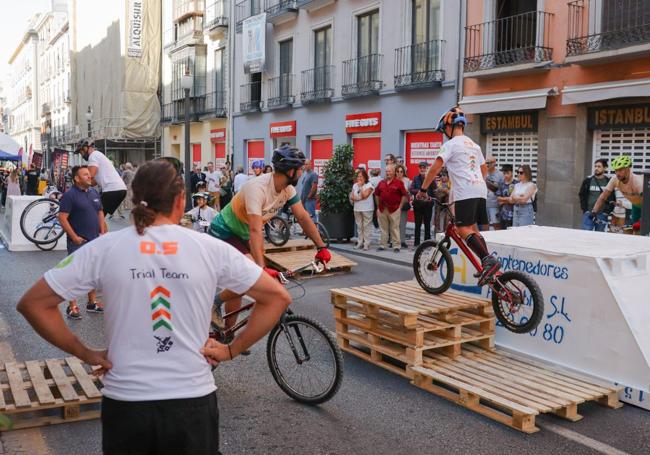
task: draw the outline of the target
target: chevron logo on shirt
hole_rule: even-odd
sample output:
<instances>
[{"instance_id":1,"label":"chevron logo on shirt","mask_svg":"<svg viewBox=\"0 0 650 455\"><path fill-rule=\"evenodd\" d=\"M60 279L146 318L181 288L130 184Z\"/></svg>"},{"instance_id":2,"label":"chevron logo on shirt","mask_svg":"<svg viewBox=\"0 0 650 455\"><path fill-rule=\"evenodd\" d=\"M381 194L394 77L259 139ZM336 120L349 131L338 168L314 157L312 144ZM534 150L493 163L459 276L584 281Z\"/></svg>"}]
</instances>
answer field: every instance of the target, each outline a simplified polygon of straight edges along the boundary
<instances>
[{"instance_id":1,"label":"chevron logo on shirt","mask_svg":"<svg viewBox=\"0 0 650 455\"><path fill-rule=\"evenodd\" d=\"M172 294L167 289L162 286L158 286L150 293L153 328L153 332L163 327L168 329L169 331L173 331L171 309L171 305L169 300Z\"/></svg>"}]
</instances>

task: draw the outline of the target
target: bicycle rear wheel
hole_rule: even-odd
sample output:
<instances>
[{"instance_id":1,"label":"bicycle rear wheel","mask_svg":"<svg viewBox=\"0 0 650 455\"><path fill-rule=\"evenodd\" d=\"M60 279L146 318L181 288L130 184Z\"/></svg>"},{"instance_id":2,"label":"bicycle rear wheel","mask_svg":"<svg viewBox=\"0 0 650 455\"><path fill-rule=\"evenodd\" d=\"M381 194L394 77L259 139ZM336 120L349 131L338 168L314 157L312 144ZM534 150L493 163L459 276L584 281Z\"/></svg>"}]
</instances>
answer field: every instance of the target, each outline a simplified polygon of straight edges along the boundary
<instances>
[{"instance_id":1,"label":"bicycle rear wheel","mask_svg":"<svg viewBox=\"0 0 650 455\"><path fill-rule=\"evenodd\" d=\"M434 240L427 240L420 244L415 252L413 260L413 268L416 279L422 288L427 292L433 294L440 294L444 292L451 286L453 279L454 267L451 255L445 246Z\"/></svg>"},{"instance_id":2,"label":"bicycle rear wheel","mask_svg":"<svg viewBox=\"0 0 650 455\"><path fill-rule=\"evenodd\" d=\"M536 282L528 275L522 272L514 271L508 271L497 277L491 286L492 290L492 303L495 315L501 324L508 330L514 333L526 333L535 329L540 323L544 310L544 300L541 290Z\"/></svg>"},{"instance_id":3,"label":"bicycle rear wheel","mask_svg":"<svg viewBox=\"0 0 650 455\"><path fill-rule=\"evenodd\" d=\"M47 198L43 198L32 202L25 209L21 215L20 222L20 227L23 234L29 241L35 244L48 244L60 238L64 234L63 229L59 229L54 237L49 237L46 239L35 237L37 230L41 227L55 222L57 218L59 210L59 201Z\"/></svg>"},{"instance_id":4,"label":"bicycle rear wheel","mask_svg":"<svg viewBox=\"0 0 650 455\"><path fill-rule=\"evenodd\" d=\"M325 327L318 322L306 317L297 315L288 315L270 332L267 344L267 358L270 370L276 382L285 393L296 401L307 404L320 404L329 400L336 394L342 384L343 366L343 356L333 337Z\"/></svg>"},{"instance_id":5,"label":"bicycle rear wheel","mask_svg":"<svg viewBox=\"0 0 650 455\"><path fill-rule=\"evenodd\" d=\"M316 222L315 224L321 237L327 249L330 245L329 233L323 224L319 222ZM309 237L305 236L305 240Z\"/></svg>"},{"instance_id":6,"label":"bicycle rear wheel","mask_svg":"<svg viewBox=\"0 0 650 455\"><path fill-rule=\"evenodd\" d=\"M36 245L40 250L45 251L50 251L54 249L58 243L58 239L61 237L58 233L59 230L62 230L61 226L57 224L47 226L42 226L38 228L34 234L34 237L40 240L45 241L49 241L49 243L36 243Z\"/></svg>"},{"instance_id":7,"label":"bicycle rear wheel","mask_svg":"<svg viewBox=\"0 0 650 455\"><path fill-rule=\"evenodd\" d=\"M264 227L266 235L269 241L274 245L279 247L284 245L288 242L290 235L289 227L287 221L281 217L275 216L266 223Z\"/></svg>"}]
</instances>

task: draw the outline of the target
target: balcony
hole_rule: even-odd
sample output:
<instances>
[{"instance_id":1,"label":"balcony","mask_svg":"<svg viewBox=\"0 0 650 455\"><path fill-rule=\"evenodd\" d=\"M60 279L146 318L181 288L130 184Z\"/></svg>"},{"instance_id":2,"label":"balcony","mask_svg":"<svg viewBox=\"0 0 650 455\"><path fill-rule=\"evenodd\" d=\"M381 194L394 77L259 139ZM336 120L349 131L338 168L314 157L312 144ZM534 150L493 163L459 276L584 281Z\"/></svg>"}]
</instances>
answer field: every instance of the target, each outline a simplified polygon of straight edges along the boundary
<instances>
[{"instance_id":1,"label":"balcony","mask_svg":"<svg viewBox=\"0 0 650 455\"><path fill-rule=\"evenodd\" d=\"M293 94L293 87L294 75L286 73L279 76L268 79L269 95L267 102L267 107L270 109L276 109L290 106L295 102L295 98Z\"/></svg>"},{"instance_id":2,"label":"balcony","mask_svg":"<svg viewBox=\"0 0 650 455\"><path fill-rule=\"evenodd\" d=\"M297 4L296 0L265 0L265 11L267 14L267 20L271 23L275 25L283 23L296 18L298 14Z\"/></svg>"},{"instance_id":3,"label":"balcony","mask_svg":"<svg viewBox=\"0 0 650 455\"><path fill-rule=\"evenodd\" d=\"M261 82L257 81L258 82L251 82L240 86L240 112L245 113L257 112L261 110L262 106L261 97Z\"/></svg>"},{"instance_id":4,"label":"balcony","mask_svg":"<svg viewBox=\"0 0 650 455\"><path fill-rule=\"evenodd\" d=\"M194 16L203 16L205 5L204 0L176 0L174 3L174 22L178 23L183 21L189 17Z\"/></svg>"},{"instance_id":5,"label":"balcony","mask_svg":"<svg viewBox=\"0 0 650 455\"><path fill-rule=\"evenodd\" d=\"M203 17L194 17L182 23L176 24L174 27L163 32L163 47L169 54L184 46L203 44Z\"/></svg>"},{"instance_id":6,"label":"balcony","mask_svg":"<svg viewBox=\"0 0 650 455\"><path fill-rule=\"evenodd\" d=\"M183 123L185 119L185 100L181 99L170 103L163 104L161 123L169 123L174 124ZM190 98L190 108L189 113L191 122L198 122L205 111L206 99L204 96Z\"/></svg>"},{"instance_id":7,"label":"balcony","mask_svg":"<svg viewBox=\"0 0 650 455\"><path fill-rule=\"evenodd\" d=\"M337 0L297 0L297 7L307 10L309 12L311 12L332 4Z\"/></svg>"},{"instance_id":8,"label":"balcony","mask_svg":"<svg viewBox=\"0 0 650 455\"><path fill-rule=\"evenodd\" d=\"M262 0L241 0L235 4L236 33L241 33L242 29L242 24L244 20L250 17L257 15L261 13L260 4Z\"/></svg>"},{"instance_id":9,"label":"balcony","mask_svg":"<svg viewBox=\"0 0 650 455\"><path fill-rule=\"evenodd\" d=\"M342 96L347 98L379 94L383 84L381 77L381 70L382 54L370 54L364 56L349 60L343 62L343 75Z\"/></svg>"},{"instance_id":10,"label":"balcony","mask_svg":"<svg viewBox=\"0 0 650 455\"><path fill-rule=\"evenodd\" d=\"M204 28L209 32L222 31L228 27L229 11L229 6L230 2L225 0L217 0L207 6L204 17Z\"/></svg>"},{"instance_id":11,"label":"balcony","mask_svg":"<svg viewBox=\"0 0 650 455\"><path fill-rule=\"evenodd\" d=\"M301 74L301 100L302 104L312 104L316 103L329 102L333 96L334 90L334 84L335 66L322 66L303 71Z\"/></svg>"},{"instance_id":12,"label":"balcony","mask_svg":"<svg viewBox=\"0 0 650 455\"><path fill-rule=\"evenodd\" d=\"M602 63L604 59L613 60L637 56L650 50L650 5L647 1L631 0L602 0L597 2L586 0L575 0L568 4L568 18L567 63L587 63L595 61Z\"/></svg>"},{"instance_id":13,"label":"balcony","mask_svg":"<svg viewBox=\"0 0 650 455\"><path fill-rule=\"evenodd\" d=\"M204 112L201 114L206 118L225 118L227 115L227 107L226 92L222 90L206 93L205 97L205 101Z\"/></svg>"},{"instance_id":14,"label":"balcony","mask_svg":"<svg viewBox=\"0 0 650 455\"><path fill-rule=\"evenodd\" d=\"M550 45L550 25L552 14L542 11L532 11L466 27L466 47L464 63L464 71L471 77L489 76L509 72L525 72L537 70L552 60L552 49Z\"/></svg>"},{"instance_id":15,"label":"balcony","mask_svg":"<svg viewBox=\"0 0 650 455\"><path fill-rule=\"evenodd\" d=\"M395 68L394 83L396 90L401 90L427 88L438 86L444 79L445 73L442 67L442 51L444 40L432 40L432 41L415 44L396 49L395 52Z\"/></svg>"}]
</instances>

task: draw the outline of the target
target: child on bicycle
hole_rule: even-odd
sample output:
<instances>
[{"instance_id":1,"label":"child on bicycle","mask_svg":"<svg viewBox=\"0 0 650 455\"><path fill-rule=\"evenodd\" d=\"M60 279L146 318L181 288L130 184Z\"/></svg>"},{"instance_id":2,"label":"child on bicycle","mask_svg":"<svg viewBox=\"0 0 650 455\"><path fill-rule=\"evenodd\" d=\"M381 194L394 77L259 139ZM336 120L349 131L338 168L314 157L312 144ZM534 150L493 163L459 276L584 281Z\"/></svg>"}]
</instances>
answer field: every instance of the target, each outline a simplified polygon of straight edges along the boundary
<instances>
[{"instance_id":1,"label":"child on bicycle","mask_svg":"<svg viewBox=\"0 0 650 455\"><path fill-rule=\"evenodd\" d=\"M444 165L445 166L452 184L451 189L450 202L455 204L455 221L457 232L473 252L481 259L483 271L477 276L479 285L485 284L500 268L500 262L490 254L485 241L478 229L478 225L487 225L488 221L486 204L487 190L485 179L487 172L487 166L479 146L468 137L464 135L464 128L467 121L462 111L457 107L453 107L441 116L436 131L442 131L449 140L441 148L435 162L428 172L417 197L421 199L426 197L427 190Z\"/></svg>"}]
</instances>

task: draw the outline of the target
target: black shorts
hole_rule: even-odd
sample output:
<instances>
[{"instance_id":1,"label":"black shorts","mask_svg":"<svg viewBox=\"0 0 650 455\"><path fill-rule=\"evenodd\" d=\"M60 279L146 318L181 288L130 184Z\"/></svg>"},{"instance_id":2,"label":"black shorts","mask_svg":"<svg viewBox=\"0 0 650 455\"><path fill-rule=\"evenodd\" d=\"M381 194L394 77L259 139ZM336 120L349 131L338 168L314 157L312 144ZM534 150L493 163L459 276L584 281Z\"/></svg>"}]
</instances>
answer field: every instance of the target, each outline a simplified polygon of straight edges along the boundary
<instances>
[{"instance_id":1,"label":"black shorts","mask_svg":"<svg viewBox=\"0 0 650 455\"><path fill-rule=\"evenodd\" d=\"M235 235L229 237L221 240L231 245L243 254L246 255L250 254L250 244L249 240L245 240Z\"/></svg>"},{"instance_id":2,"label":"black shorts","mask_svg":"<svg viewBox=\"0 0 650 455\"><path fill-rule=\"evenodd\" d=\"M140 454L175 455L179 454L208 455L219 454L219 416L216 392L198 398L134 402L120 401L104 397L102 401L101 421L102 425L102 447L104 455L135 453Z\"/></svg>"},{"instance_id":3,"label":"black shorts","mask_svg":"<svg viewBox=\"0 0 650 455\"><path fill-rule=\"evenodd\" d=\"M117 190L119 191L102 192L101 199L103 210L106 215L112 215L117 209L125 198L127 193L126 190Z\"/></svg>"},{"instance_id":4,"label":"black shorts","mask_svg":"<svg viewBox=\"0 0 650 455\"><path fill-rule=\"evenodd\" d=\"M471 226L475 224L482 225L489 225L485 198L470 198L454 202L455 216L455 224L458 226Z\"/></svg>"}]
</instances>

